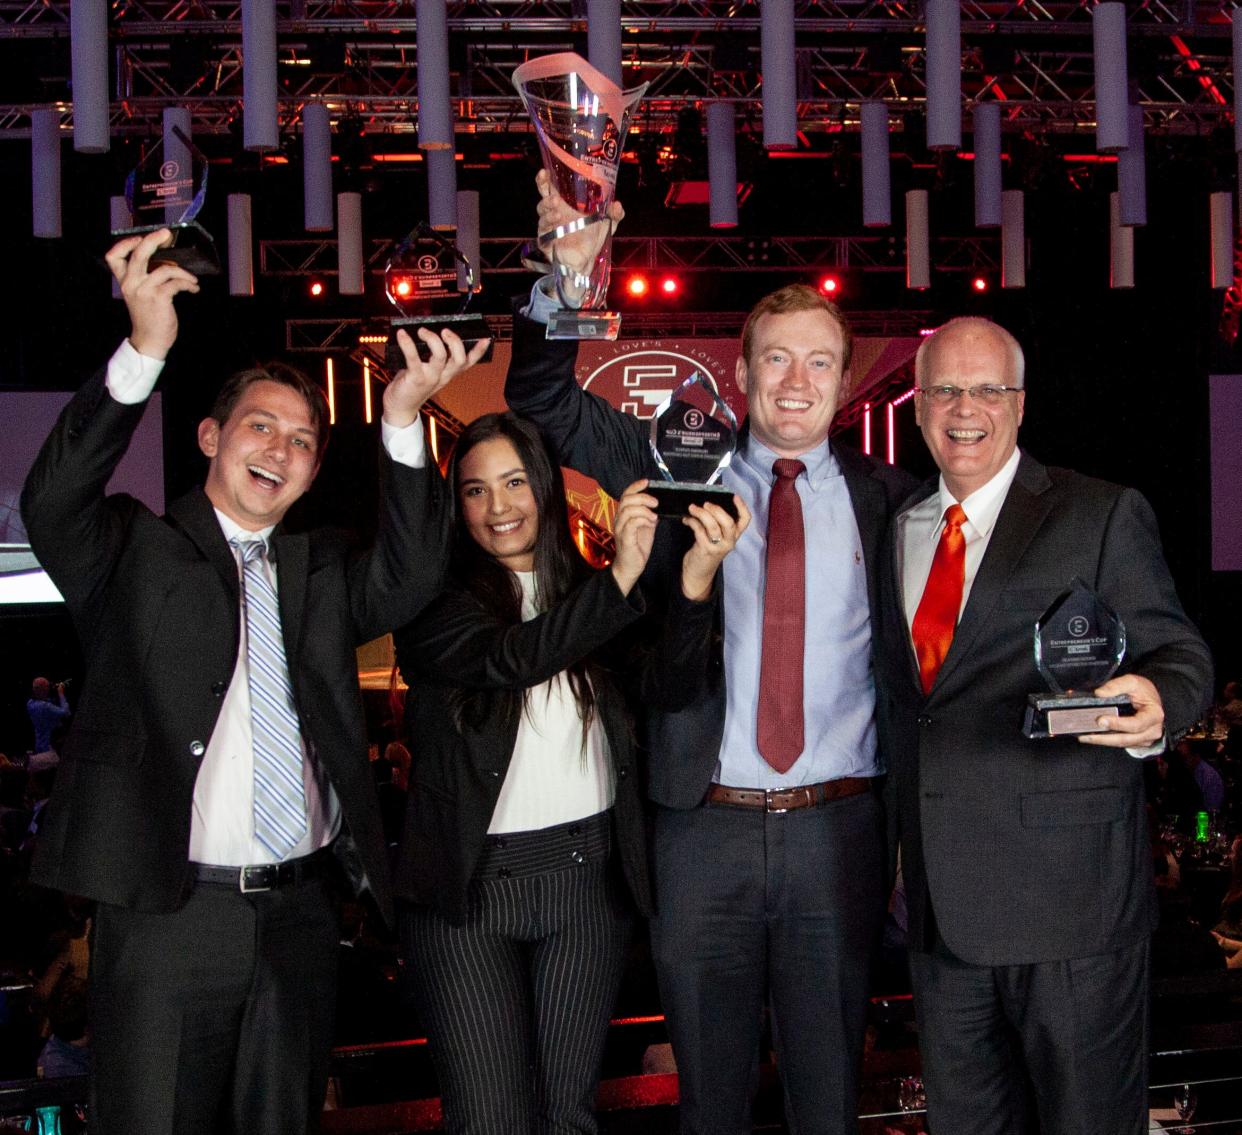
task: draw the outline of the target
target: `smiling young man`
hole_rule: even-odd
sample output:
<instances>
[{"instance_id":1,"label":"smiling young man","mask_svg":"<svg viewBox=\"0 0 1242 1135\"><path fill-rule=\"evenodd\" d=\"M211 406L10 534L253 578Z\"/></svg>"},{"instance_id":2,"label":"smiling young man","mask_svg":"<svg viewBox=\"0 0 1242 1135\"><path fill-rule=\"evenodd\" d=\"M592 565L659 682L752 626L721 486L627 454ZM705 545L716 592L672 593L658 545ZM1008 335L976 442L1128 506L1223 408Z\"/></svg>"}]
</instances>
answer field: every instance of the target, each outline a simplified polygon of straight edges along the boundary
<instances>
[{"instance_id":1,"label":"smiling young man","mask_svg":"<svg viewBox=\"0 0 1242 1135\"><path fill-rule=\"evenodd\" d=\"M755 518L722 568L723 582L713 595L720 641L703 695L680 713L646 712L657 916L651 922L653 953L679 1077L682 1135L741 1135L751 1130L751 1104L765 1009L771 1009L790 1126L804 1135L843 1135L857 1130L857 1097L871 956L884 912L885 859L881 808L874 786L885 765L878 740L872 638L881 542L889 517L915 484L905 474L828 439L836 409L847 395L852 336L841 311L809 287L791 284L760 300L746 321L735 379L748 400L748 419L723 483L744 501ZM659 477L650 455L649 425L580 389L574 379L575 343L547 342L539 319L552 305L540 285L525 316L517 317L506 397L511 407L536 421L562 462L595 477L614 497L639 476ZM660 525L643 582L656 623L677 582L686 529L667 521ZM541 233L574 217L543 173L539 176ZM557 243L561 261L590 263L594 252Z\"/></svg>"},{"instance_id":2,"label":"smiling young man","mask_svg":"<svg viewBox=\"0 0 1242 1135\"><path fill-rule=\"evenodd\" d=\"M1197 720L1211 693L1211 663L1207 648L1181 608L1160 549L1156 518L1138 492L1038 463L1016 445L1025 404L1024 362L1020 346L1004 328L974 317L952 320L923 342L916 360L916 419L940 472L897 517L885 593L887 686L895 705L890 783L907 897L912 971L931 1132L959 1135L1017 1135L1034 1129L1066 1135L1137 1135L1147 1129L1146 1075L1149 938L1156 912L1144 809L1141 760ZM1135 715L1105 719L1106 732L1029 741L1021 731L1027 695L1045 689L1032 649L1034 624L1076 575L1096 591L1126 624L1127 645L1121 673L1098 688L1100 695L1130 695Z\"/></svg>"},{"instance_id":3,"label":"smiling young man","mask_svg":"<svg viewBox=\"0 0 1242 1135\"><path fill-rule=\"evenodd\" d=\"M391 909L386 853L368 765L353 647L411 619L438 590L443 563L438 480L425 466L419 411L426 398L475 360L455 337L428 341L433 357L424 365L402 331L406 367L385 388L380 467L381 515L374 549L351 555L341 532L287 533L280 522L317 475L329 429L324 397L301 372L275 363L230 378L196 436L209 465L205 483L157 516L129 496L104 494L177 336L176 295L199 290L196 279L178 266L150 261L169 233L121 240L106 256L131 315L131 335L67 406L30 473L21 502L33 549L62 592L82 641L88 671L35 852L32 879L97 901L91 980L92 1132L204 1135L220 1130L278 1135L316 1130L326 1085L339 941L335 880Z\"/></svg>"}]
</instances>

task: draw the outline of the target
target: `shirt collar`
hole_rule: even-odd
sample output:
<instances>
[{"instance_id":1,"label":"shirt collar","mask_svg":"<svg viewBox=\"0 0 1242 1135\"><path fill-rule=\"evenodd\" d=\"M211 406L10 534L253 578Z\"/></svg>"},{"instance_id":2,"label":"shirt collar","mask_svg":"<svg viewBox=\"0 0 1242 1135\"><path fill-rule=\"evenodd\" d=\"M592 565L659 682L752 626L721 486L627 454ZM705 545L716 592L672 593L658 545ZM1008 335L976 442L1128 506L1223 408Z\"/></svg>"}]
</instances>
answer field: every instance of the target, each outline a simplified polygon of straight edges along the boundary
<instances>
[{"instance_id":1,"label":"shirt collar","mask_svg":"<svg viewBox=\"0 0 1242 1135\"><path fill-rule=\"evenodd\" d=\"M839 473L839 467L831 448L829 439L825 439L821 444L797 457L806 467L806 480L812 489L816 488L828 478ZM744 458L768 487L773 485L776 480L772 465L780 456L753 436L748 435Z\"/></svg>"},{"instance_id":2,"label":"shirt collar","mask_svg":"<svg viewBox=\"0 0 1242 1135\"><path fill-rule=\"evenodd\" d=\"M270 537L276 525L269 526L257 531L250 531L243 528L230 518L219 510L212 507L223 532L225 539L230 542L236 540L242 543L257 540L262 541L266 546L270 546Z\"/></svg>"},{"instance_id":3,"label":"shirt collar","mask_svg":"<svg viewBox=\"0 0 1242 1135\"><path fill-rule=\"evenodd\" d=\"M988 537L994 527L1019 465L1021 451L1016 447L1001 468L988 482L959 503L946 485L942 474L939 480L939 515L943 516L945 511L954 504L960 503L970 525L980 537ZM940 535L939 526L934 526L932 538L937 541Z\"/></svg>"}]
</instances>

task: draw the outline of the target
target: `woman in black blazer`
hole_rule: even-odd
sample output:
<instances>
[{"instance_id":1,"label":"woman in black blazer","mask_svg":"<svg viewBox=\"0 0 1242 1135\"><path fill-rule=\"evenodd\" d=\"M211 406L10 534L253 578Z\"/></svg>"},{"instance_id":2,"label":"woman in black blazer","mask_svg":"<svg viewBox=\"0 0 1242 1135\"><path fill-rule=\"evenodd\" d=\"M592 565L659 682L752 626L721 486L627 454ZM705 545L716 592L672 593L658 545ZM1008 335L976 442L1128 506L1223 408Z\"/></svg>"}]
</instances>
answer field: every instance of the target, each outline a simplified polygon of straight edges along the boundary
<instances>
[{"instance_id":1,"label":"woman in black blazer","mask_svg":"<svg viewBox=\"0 0 1242 1135\"><path fill-rule=\"evenodd\" d=\"M719 508L697 509L687 522L696 535L683 561L683 593L652 647L629 655L624 675L618 670L617 638L635 626L645 607L636 584L655 537L654 501L637 482L621 497L615 517L616 557L608 569L595 572L584 563L568 534L562 478L533 426L509 413L472 422L459 439L450 463L453 550L448 590L413 623L396 634L397 659L410 690L407 708L413 757L405 826L396 868L402 936L439 1075L446 1131L463 1133L596 1132L593 1105L605 1035L635 909L646 915L651 909L638 759L620 687L672 708L689 700L705 679L714 607L708 600L719 565L744 528Z\"/></svg>"}]
</instances>

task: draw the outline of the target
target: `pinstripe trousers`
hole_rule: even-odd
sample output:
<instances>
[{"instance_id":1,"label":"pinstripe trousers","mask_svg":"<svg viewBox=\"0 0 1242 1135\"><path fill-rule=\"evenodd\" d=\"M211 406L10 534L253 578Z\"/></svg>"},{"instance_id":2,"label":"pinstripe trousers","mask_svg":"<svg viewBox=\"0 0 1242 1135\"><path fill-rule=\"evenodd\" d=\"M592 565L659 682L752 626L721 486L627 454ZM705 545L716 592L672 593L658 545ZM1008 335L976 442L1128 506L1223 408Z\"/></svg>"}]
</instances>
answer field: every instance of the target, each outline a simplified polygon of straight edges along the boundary
<instances>
[{"instance_id":1,"label":"pinstripe trousers","mask_svg":"<svg viewBox=\"0 0 1242 1135\"><path fill-rule=\"evenodd\" d=\"M445 1131L461 1135L595 1135L594 1103L603 1047L632 924L628 901L609 864L610 812L537 831L490 836L471 884L466 924L454 925L432 908L418 905L402 911L401 930L420 1013L427 1024L443 1102Z\"/></svg>"}]
</instances>

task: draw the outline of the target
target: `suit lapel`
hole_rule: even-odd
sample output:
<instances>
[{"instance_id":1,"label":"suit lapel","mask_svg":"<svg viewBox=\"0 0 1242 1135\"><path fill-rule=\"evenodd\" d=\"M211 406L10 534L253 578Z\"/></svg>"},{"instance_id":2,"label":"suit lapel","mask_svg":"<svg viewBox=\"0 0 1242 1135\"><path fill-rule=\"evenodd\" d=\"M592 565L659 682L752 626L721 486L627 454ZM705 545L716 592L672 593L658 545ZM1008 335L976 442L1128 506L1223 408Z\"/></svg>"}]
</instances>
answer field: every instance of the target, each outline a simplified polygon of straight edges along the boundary
<instances>
[{"instance_id":1,"label":"suit lapel","mask_svg":"<svg viewBox=\"0 0 1242 1135\"><path fill-rule=\"evenodd\" d=\"M194 489L173 503L167 510L167 515L187 536L217 571L235 602L240 602L239 574L237 562L225 538L214 509L205 493L200 489Z\"/></svg>"},{"instance_id":2,"label":"suit lapel","mask_svg":"<svg viewBox=\"0 0 1242 1135\"><path fill-rule=\"evenodd\" d=\"M309 538L306 534L286 535L278 528L273 535L272 543L276 556L279 603L283 635L292 673L292 661L297 652L304 615L309 561Z\"/></svg>"},{"instance_id":3,"label":"suit lapel","mask_svg":"<svg viewBox=\"0 0 1242 1135\"><path fill-rule=\"evenodd\" d=\"M970 652L973 642L990 620L990 616L1012 574L1053 506L1051 483L1043 466L1023 453L1021 457L1017 473L1007 495L974 580L967 603L932 691L931 697L952 673L958 662Z\"/></svg>"},{"instance_id":4,"label":"suit lapel","mask_svg":"<svg viewBox=\"0 0 1242 1135\"><path fill-rule=\"evenodd\" d=\"M856 453L847 447L834 444L832 450L845 478L863 549L869 601L873 612L878 610L879 588L879 559L888 511L885 490L871 470L865 467Z\"/></svg>"}]
</instances>

